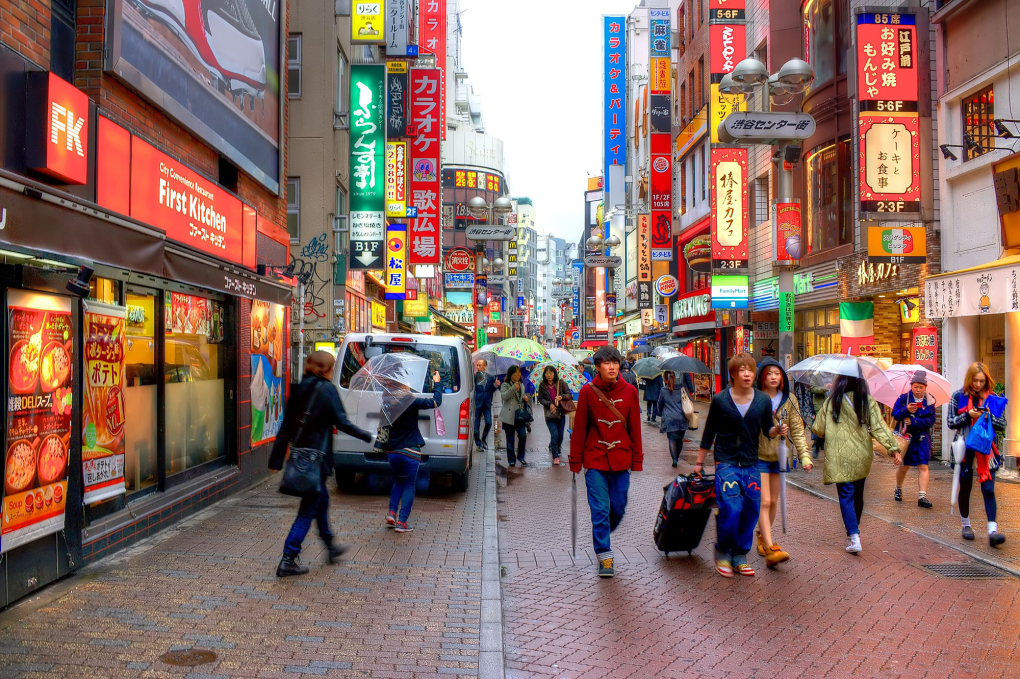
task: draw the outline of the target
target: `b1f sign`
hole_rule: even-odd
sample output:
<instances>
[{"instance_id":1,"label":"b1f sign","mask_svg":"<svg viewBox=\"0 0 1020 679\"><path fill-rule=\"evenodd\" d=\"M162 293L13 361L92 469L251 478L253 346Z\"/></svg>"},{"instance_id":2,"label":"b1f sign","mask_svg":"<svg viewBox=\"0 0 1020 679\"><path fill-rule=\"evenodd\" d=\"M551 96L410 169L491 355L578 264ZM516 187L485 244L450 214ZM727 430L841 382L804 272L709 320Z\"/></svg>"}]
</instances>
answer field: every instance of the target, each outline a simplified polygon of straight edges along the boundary
<instances>
[{"instance_id":1,"label":"b1f sign","mask_svg":"<svg viewBox=\"0 0 1020 679\"><path fill-rule=\"evenodd\" d=\"M33 72L28 74L28 87L26 133L26 151L28 167L67 184L86 184L88 172L88 151L90 134L89 115L89 100L86 94L50 72Z\"/></svg>"}]
</instances>

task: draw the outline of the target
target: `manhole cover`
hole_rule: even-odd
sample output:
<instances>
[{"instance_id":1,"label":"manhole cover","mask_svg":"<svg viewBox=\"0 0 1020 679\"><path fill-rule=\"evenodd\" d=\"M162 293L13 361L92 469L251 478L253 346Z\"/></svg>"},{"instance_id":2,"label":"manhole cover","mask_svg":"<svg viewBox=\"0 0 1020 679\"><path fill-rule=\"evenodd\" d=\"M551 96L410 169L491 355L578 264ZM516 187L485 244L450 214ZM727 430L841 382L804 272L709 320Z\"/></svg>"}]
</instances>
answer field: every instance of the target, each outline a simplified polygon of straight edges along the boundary
<instances>
[{"instance_id":1,"label":"manhole cover","mask_svg":"<svg viewBox=\"0 0 1020 679\"><path fill-rule=\"evenodd\" d=\"M160 658L163 663L174 666L186 666L191 667L212 662L218 657L214 652L207 650L193 650L171 651L163 654Z\"/></svg>"},{"instance_id":2,"label":"manhole cover","mask_svg":"<svg viewBox=\"0 0 1020 679\"><path fill-rule=\"evenodd\" d=\"M953 564L924 564L922 567L944 578L963 579L1001 579L1009 577L1008 573L999 569L975 563L957 563Z\"/></svg>"}]
</instances>

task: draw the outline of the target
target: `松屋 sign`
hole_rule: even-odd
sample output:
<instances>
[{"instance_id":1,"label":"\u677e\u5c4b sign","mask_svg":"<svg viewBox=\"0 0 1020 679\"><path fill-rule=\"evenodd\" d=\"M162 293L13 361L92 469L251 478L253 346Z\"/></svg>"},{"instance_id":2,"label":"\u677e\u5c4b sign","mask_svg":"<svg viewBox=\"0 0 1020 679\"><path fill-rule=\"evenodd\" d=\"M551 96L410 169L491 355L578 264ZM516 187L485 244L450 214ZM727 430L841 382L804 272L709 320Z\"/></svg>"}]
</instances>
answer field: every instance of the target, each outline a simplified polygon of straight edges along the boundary
<instances>
[{"instance_id":1,"label":"\u677e\u5c4b sign","mask_svg":"<svg viewBox=\"0 0 1020 679\"><path fill-rule=\"evenodd\" d=\"M859 110L857 124L860 156L858 181L861 213L871 219L891 218L901 220L919 218L920 204L919 74L916 16L911 13L883 13L868 12L856 14L857 79Z\"/></svg>"},{"instance_id":2,"label":"\u677e\u5c4b sign","mask_svg":"<svg viewBox=\"0 0 1020 679\"><path fill-rule=\"evenodd\" d=\"M870 226L868 230L868 262L876 264L891 264L926 263L926 235L924 227L906 227L888 228L884 226Z\"/></svg>"},{"instance_id":3,"label":"\u677e\u5c4b sign","mask_svg":"<svg viewBox=\"0 0 1020 679\"><path fill-rule=\"evenodd\" d=\"M386 199L386 182L385 101L384 97L385 67L381 65L352 65L351 70L351 152L350 237L351 269L383 270ZM381 36L381 13L380 9L380 40Z\"/></svg>"},{"instance_id":4,"label":"\u677e\u5c4b sign","mask_svg":"<svg viewBox=\"0 0 1020 679\"><path fill-rule=\"evenodd\" d=\"M387 227L386 254L386 274L384 299L405 299L406 293L407 259L406 255L407 245L407 224L392 224Z\"/></svg>"},{"instance_id":5,"label":"\u677e\u5c4b sign","mask_svg":"<svg viewBox=\"0 0 1020 679\"><path fill-rule=\"evenodd\" d=\"M711 153L711 182L712 190L710 204L712 236L712 259L714 268L746 268L749 261L747 215L748 200L747 191L747 150L742 148L712 148Z\"/></svg>"},{"instance_id":6,"label":"\u677e\u5c4b sign","mask_svg":"<svg viewBox=\"0 0 1020 679\"><path fill-rule=\"evenodd\" d=\"M88 171L89 120L89 99L86 94L50 72L30 72L28 76L28 86L26 108L26 151L28 167L68 184L86 184Z\"/></svg>"}]
</instances>

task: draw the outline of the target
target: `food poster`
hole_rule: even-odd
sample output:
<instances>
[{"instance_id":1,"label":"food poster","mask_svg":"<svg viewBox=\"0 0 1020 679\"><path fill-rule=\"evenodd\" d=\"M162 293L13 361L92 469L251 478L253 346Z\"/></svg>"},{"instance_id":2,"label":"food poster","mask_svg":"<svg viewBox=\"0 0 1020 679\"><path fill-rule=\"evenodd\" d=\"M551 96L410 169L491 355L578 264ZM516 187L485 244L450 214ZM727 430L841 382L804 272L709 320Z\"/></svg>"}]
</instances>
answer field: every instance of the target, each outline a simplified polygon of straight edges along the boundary
<instances>
[{"instance_id":1,"label":"food poster","mask_svg":"<svg viewBox=\"0 0 1020 679\"><path fill-rule=\"evenodd\" d=\"M175 292L165 294L165 334L176 334L204 335L210 343L222 343L224 338L224 307L220 302L201 297Z\"/></svg>"},{"instance_id":2,"label":"food poster","mask_svg":"<svg viewBox=\"0 0 1020 679\"><path fill-rule=\"evenodd\" d=\"M125 412L124 389L126 308L89 301L84 316L84 372L82 458L84 485L84 504L90 504L125 493Z\"/></svg>"},{"instance_id":3,"label":"food poster","mask_svg":"<svg viewBox=\"0 0 1020 679\"><path fill-rule=\"evenodd\" d=\"M283 422L286 385L284 381L285 376L286 358L283 353L285 344L284 330L287 310L285 306L253 299L251 310L251 441L253 445L275 438Z\"/></svg>"},{"instance_id":4,"label":"food poster","mask_svg":"<svg viewBox=\"0 0 1020 679\"><path fill-rule=\"evenodd\" d=\"M63 529L67 492L68 466L72 409L72 342L71 301L67 298L10 289L8 293L9 337L7 422L1 553Z\"/></svg>"}]
</instances>

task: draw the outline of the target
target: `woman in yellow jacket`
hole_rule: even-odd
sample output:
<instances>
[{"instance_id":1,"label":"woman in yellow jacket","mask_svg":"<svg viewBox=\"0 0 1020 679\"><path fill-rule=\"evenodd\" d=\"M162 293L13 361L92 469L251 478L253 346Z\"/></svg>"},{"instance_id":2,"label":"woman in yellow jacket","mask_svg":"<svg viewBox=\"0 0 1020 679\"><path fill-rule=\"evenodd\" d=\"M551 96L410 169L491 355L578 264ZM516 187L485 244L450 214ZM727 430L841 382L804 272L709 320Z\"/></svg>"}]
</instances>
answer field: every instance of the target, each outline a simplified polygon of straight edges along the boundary
<instances>
[{"instance_id":1,"label":"woman in yellow jacket","mask_svg":"<svg viewBox=\"0 0 1020 679\"><path fill-rule=\"evenodd\" d=\"M761 435L759 440L758 469L761 475L761 501L757 542L758 553L765 558L769 568L789 559L789 554L782 550L772 539L771 528L777 515L781 478L781 464L778 453L781 437L773 438ZM793 444L805 471L810 471L813 464L810 450L805 437L805 429L796 398L790 398L790 385L788 377L778 362L768 357L759 364L755 387L770 397L775 425L787 425L788 437Z\"/></svg>"},{"instance_id":2,"label":"woman in yellow jacket","mask_svg":"<svg viewBox=\"0 0 1020 679\"><path fill-rule=\"evenodd\" d=\"M836 484L842 518L848 535L847 552L856 554L862 551L859 524L863 512L865 480L871 469L874 452L872 441L873 437L891 453L897 465L903 463L897 442L881 414L877 402L870 397L867 382L862 378L839 375L833 382L832 395L825 402L821 411L816 416L812 431L824 439L823 483Z\"/></svg>"}]
</instances>

